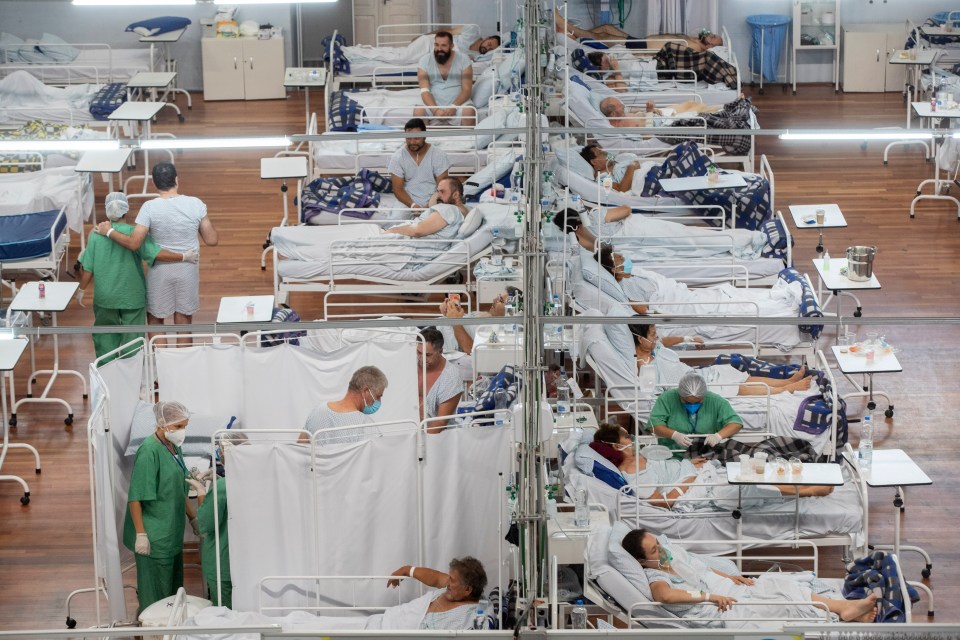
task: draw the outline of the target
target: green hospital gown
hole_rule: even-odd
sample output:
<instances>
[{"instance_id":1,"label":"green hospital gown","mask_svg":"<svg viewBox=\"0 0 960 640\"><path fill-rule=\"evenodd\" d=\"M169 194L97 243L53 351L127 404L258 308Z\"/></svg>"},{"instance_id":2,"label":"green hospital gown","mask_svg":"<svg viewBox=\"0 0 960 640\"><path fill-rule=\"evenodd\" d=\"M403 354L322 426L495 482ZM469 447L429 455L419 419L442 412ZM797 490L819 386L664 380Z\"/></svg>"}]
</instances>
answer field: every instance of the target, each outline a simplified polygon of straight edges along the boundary
<instances>
[{"instance_id":1,"label":"green hospital gown","mask_svg":"<svg viewBox=\"0 0 960 640\"><path fill-rule=\"evenodd\" d=\"M155 434L146 439L137 451L128 496L128 502L139 501L142 509L144 527L150 542L151 551L149 556L136 555L138 595L141 611L154 602L174 594L183 583L182 551L186 517L185 512L187 494L186 469L179 446L176 458L157 438ZM136 533L128 504L123 533L123 543L131 552L135 550Z\"/></svg>"},{"instance_id":2,"label":"green hospital gown","mask_svg":"<svg viewBox=\"0 0 960 640\"><path fill-rule=\"evenodd\" d=\"M96 326L146 324L146 282L142 262L152 265L161 249L148 235L138 251L130 251L104 236L91 232L87 246L80 260L83 269L94 275L94 289L93 306ZM138 333L94 334L93 339L97 358L144 334ZM111 225L116 231L128 235L132 234L133 226L123 222L115 222Z\"/></svg>"},{"instance_id":3,"label":"green hospital gown","mask_svg":"<svg viewBox=\"0 0 960 640\"><path fill-rule=\"evenodd\" d=\"M209 589L209 598L216 606L217 602L217 589L216 558L219 553L221 570L221 583L222 606L232 608L232 584L230 570L227 517L227 500L225 478L217 478L215 486L217 502L215 511L212 486L198 510L197 517L202 538L201 549L202 572ZM219 552L216 546L215 531L219 522Z\"/></svg>"},{"instance_id":4,"label":"green hospital gown","mask_svg":"<svg viewBox=\"0 0 960 640\"><path fill-rule=\"evenodd\" d=\"M729 423L743 424L742 420L734 410L728 401L718 394L708 391L696 415L696 426L692 424L691 417L682 403L677 389L670 389L661 394L656 401L650 415L648 423L651 427L664 424L669 428L682 433L711 434L716 433ZM659 438L658 443L679 452L685 450L669 438Z\"/></svg>"}]
</instances>

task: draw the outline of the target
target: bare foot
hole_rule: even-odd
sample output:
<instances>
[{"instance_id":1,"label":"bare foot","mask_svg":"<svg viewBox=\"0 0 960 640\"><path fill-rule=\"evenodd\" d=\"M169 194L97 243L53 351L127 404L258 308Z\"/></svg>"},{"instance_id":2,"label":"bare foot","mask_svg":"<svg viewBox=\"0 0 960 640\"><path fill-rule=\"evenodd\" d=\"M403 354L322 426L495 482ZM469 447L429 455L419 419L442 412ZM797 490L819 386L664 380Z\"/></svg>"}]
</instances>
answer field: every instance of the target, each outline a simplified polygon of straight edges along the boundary
<instances>
[{"instance_id":1,"label":"bare foot","mask_svg":"<svg viewBox=\"0 0 960 640\"><path fill-rule=\"evenodd\" d=\"M862 616L856 619L856 622L863 623L872 623L876 622L877 612L878 614L878 609L875 605L870 611L866 613Z\"/></svg>"},{"instance_id":2,"label":"bare foot","mask_svg":"<svg viewBox=\"0 0 960 640\"><path fill-rule=\"evenodd\" d=\"M800 380L806 376L806 365L800 365L802 366L787 379L790 381L795 382Z\"/></svg>"},{"instance_id":3,"label":"bare foot","mask_svg":"<svg viewBox=\"0 0 960 640\"><path fill-rule=\"evenodd\" d=\"M871 611L876 616L876 604L877 596L872 593L862 600L848 600L840 613L841 620L845 622L873 622L873 618L866 620Z\"/></svg>"},{"instance_id":4,"label":"bare foot","mask_svg":"<svg viewBox=\"0 0 960 640\"><path fill-rule=\"evenodd\" d=\"M806 378L790 384L785 387L788 391L806 391L810 389L811 377L806 377Z\"/></svg>"}]
</instances>

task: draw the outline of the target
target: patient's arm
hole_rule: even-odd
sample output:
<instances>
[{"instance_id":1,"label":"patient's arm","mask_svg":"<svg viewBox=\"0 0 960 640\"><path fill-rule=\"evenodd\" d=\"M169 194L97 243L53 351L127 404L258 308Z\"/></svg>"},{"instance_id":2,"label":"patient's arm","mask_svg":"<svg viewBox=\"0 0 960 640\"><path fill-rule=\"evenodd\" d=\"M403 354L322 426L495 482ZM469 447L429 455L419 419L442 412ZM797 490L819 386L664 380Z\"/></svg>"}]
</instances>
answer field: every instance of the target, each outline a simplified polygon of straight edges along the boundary
<instances>
[{"instance_id":1,"label":"patient's arm","mask_svg":"<svg viewBox=\"0 0 960 640\"><path fill-rule=\"evenodd\" d=\"M422 237L434 234L446 227L448 223L439 212L433 211L426 218L415 224L400 225L386 230L387 233L394 233L410 237Z\"/></svg>"},{"instance_id":2,"label":"patient's arm","mask_svg":"<svg viewBox=\"0 0 960 640\"><path fill-rule=\"evenodd\" d=\"M395 197L404 205L411 208L421 208L420 204L415 202L405 189L405 181L402 177L391 174L391 184Z\"/></svg>"},{"instance_id":3,"label":"patient's arm","mask_svg":"<svg viewBox=\"0 0 960 640\"><path fill-rule=\"evenodd\" d=\"M445 588L449 580L449 575L439 571L425 567L417 567L410 565L404 565L391 573L391 576L411 576L411 569L413 577L425 585L436 588ZM399 580L388 580L388 587L398 587L400 582Z\"/></svg>"},{"instance_id":4,"label":"patient's arm","mask_svg":"<svg viewBox=\"0 0 960 640\"><path fill-rule=\"evenodd\" d=\"M605 213L604 220L606 222L614 222L623 220L630 217L632 214L631 208L627 206L617 206L613 207L607 208Z\"/></svg>"},{"instance_id":5,"label":"patient's arm","mask_svg":"<svg viewBox=\"0 0 960 640\"><path fill-rule=\"evenodd\" d=\"M637 160L628 165L621 180L615 184L613 188L617 191L622 192L629 192L632 187L634 173L639 168L640 164Z\"/></svg>"}]
</instances>

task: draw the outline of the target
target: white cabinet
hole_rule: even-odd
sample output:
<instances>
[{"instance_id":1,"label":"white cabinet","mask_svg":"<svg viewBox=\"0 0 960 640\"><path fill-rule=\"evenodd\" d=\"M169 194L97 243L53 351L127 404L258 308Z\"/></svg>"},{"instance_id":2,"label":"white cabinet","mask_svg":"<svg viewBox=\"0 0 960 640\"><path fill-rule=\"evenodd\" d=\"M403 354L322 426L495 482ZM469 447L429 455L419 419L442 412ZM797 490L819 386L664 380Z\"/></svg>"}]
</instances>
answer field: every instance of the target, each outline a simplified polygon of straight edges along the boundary
<instances>
[{"instance_id":1,"label":"white cabinet","mask_svg":"<svg viewBox=\"0 0 960 640\"><path fill-rule=\"evenodd\" d=\"M843 88L845 92L870 92L903 91L905 83L905 65L888 64L889 59L895 50L902 49L906 38L906 30L903 24L852 24L844 27L842 48L843 56Z\"/></svg>"},{"instance_id":2,"label":"white cabinet","mask_svg":"<svg viewBox=\"0 0 960 640\"><path fill-rule=\"evenodd\" d=\"M796 93L796 84L797 80L796 65L798 53L804 51L831 51L835 89L839 91L839 54L840 14L840 0L793 0L793 38L792 61L793 93Z\"/></svg>"},{"instance_id":3,"label":"white cabinet","mask_svg":"<svg viewBox=\"0 0 960 640\"><path fill-rule=\"evenodd\" d=\"M276 99L285 98L284 75L285 67L284 40L280 38L261 40L254 38L202 38L202 53L204 100L245 100Z\"/></svg>"}]
</instances>

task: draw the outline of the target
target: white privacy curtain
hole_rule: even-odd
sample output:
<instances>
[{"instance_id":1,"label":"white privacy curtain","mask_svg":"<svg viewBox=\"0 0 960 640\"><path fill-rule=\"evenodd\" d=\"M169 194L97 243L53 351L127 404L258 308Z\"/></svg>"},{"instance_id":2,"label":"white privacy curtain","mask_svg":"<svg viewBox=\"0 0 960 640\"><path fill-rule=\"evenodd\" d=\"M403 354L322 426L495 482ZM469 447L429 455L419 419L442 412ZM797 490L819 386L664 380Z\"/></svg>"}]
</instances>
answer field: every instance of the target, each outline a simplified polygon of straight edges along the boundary
<instances>
[{"instance_id":1,"label":"white privacy curtain","mask_svg":"<svg viewBox=\"0 0 960 640\"><path fill-rule=\"evenodd\" d=\"M682 33L693 35L702 28L708 28L715 32L719 31L716 0L648 0L647 5L647 24L649 33Z\"/></svg>"},{"instance_id":2,"label":"white privacy curtain","mask_svg":"<svg viewBox=\"0 0 960 640\"><path fill-rule=\"evenodd\" d=\"M286 344L267 348L246 348L243 360L244 388L249 391L243 395L243 427L248 428L301 428L312 409L323 402L342 398L346 392L349 380L354 370L367 365L377 366L385 373L388 383L376 421L419 420L415 342L369 341L350 345L326 353Z\"/></svg>"},{"instance_id":3,"label":"white privacy curtain","mask_svg":"<svg viewBox=\"0 0 960 640\"><path fill-rule=\"evenodd\" d=\"M126 501L133 462L133 458L124 458L124 452L128 444L133 413L140 396L143 378L144 355L141 351L132 357L114 360L95 371L91 376L91 402L93 407L89 427L89 444L91 448L94 480L96 562L107 593L109 620L100 620L103 624L128 620L124 595L121 556L130 558L130 552L122 546L122 531L126 510Z\"/></svg>"},{"instance_id":4,"label":"white privacy curtain","mask_svg":"<svg viewBox=\"0 0 960 640\"><path fill-rule=\"evenodd\" d=\"M314 527L315 516L309 446L271 442L231 447L226 463L228 529L234 609L238 611L258 611L258 585L261 578L271 575L309 575L317 573L317 548ZM293 606L304 602L304 598L293 590L276 592L264 599L265 604Z\"/></svg>"},{"instance_id":5,"label":"white privacy curtain","mask_svg":"<svg viewBox=\"0 0 960 640\"><path fill-rule=\"evenodd\" d=\"M239 415L240 403L243 394L241 366L242 350L239 345L206 345L182 348L160 348L155 350L155 356L160 400L182 402L190 411L211 415Z\"/></svg>"},{"instance_id":6,"label":"white privacy curtain","mask_svg":"<svg viewBox=\"0 0 960 640\"><path fill-rule=\"evenodd\" d=\"M499 475L510 470L511 429L474 428L449 430L438 435L423 436L413 432L390 434L361 443L318 447L313 479L317 501L311 504L309 447L277 442L231 447L227 472L230 547L234 605L237 610L256 610L260 602L290 606L343 601L344 591L326 585L318 597L311 584L301 583L260 594L258 584L262 577L272 575L385 575L405 564L420 564L445 571L451 558L472 554L484 563L492 588L497 576L497 556L505 531L498 533L498 519L505 516L505 501ZM396 603L394 592L378 583L362 594L364 603ZM418 473L423 477L424 530L421 537L419 524ZM423 464L418 457L418 438L422 438L426 447ZM425 554L421 560L418 550L422 542Z\"/></svg>"},{"instance_id":7,"label":"white privacy curtain","mask_svg":"<svg viewBox=\"0 0 960 640\"><path fill-rule=\"evenodd\" d=\"M271 347L243 347L236 345L209 345L186 348L162 348L155 351L161 399L180 401L192 411L212 415L238 416L242 428L301 429L309 413L322 402L343 398L352 373L364 365L378 366L387 376L388 386L382 399L382 407L375 417L378 422L410 420L419 422L415 337L398 341L396 335L386 334L386 339L375 338L326 352L314 349L283 344Z\"/></svg>"}]
</instances>

